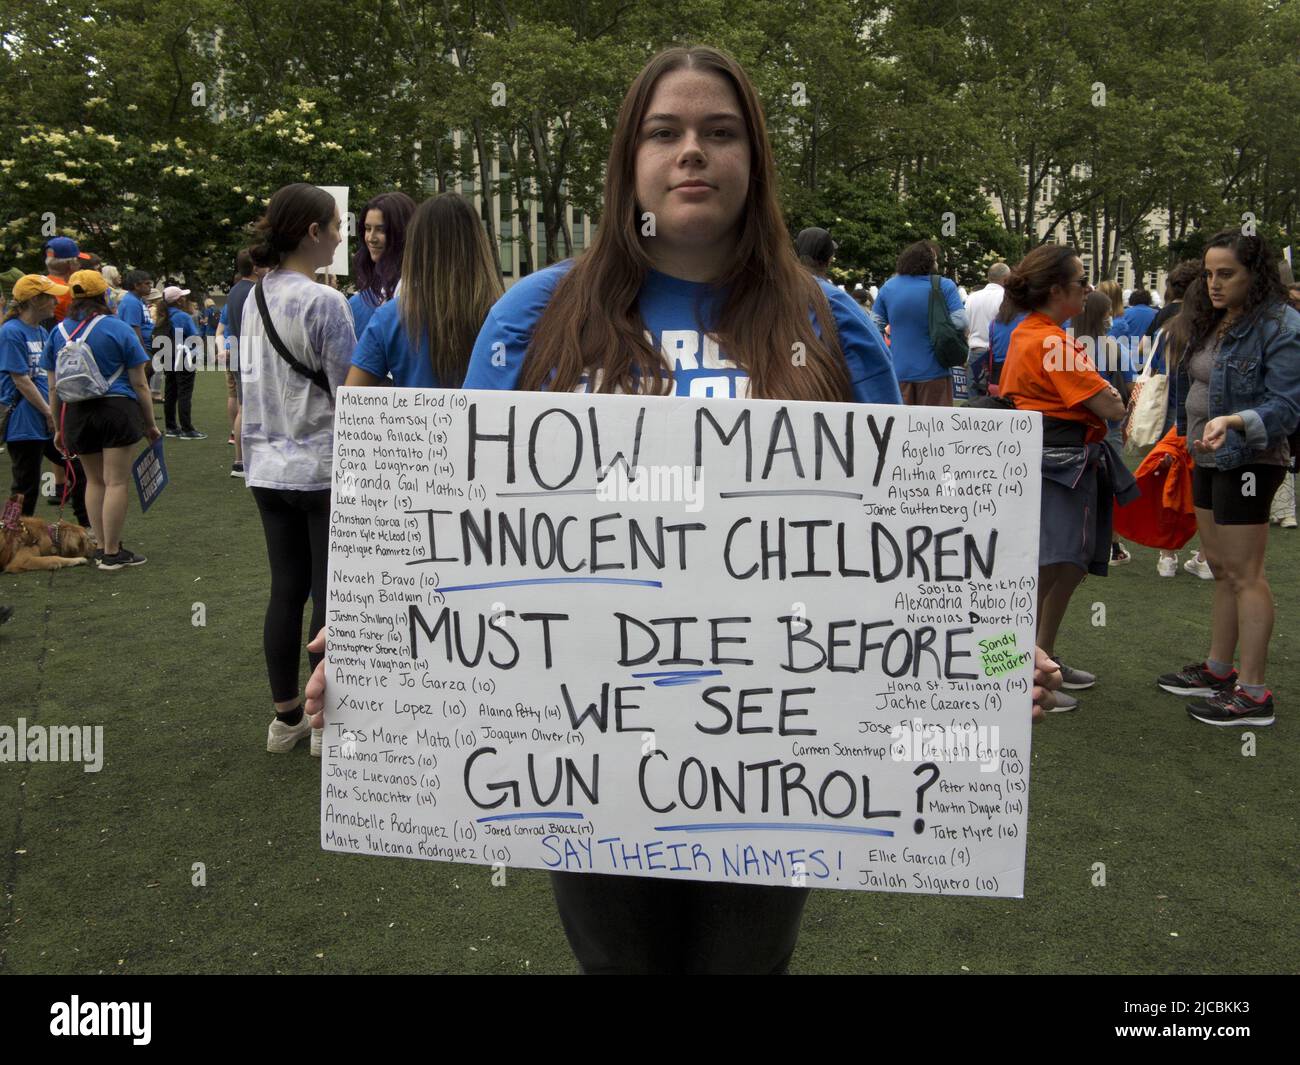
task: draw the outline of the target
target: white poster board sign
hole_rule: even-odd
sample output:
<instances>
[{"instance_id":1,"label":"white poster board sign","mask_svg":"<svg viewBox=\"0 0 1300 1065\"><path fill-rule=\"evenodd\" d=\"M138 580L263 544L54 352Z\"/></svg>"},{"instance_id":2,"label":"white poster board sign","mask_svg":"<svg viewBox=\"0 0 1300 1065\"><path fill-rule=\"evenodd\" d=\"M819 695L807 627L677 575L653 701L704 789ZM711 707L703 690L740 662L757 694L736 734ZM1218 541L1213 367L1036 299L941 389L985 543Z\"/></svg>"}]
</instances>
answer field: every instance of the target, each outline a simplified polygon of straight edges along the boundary
<instances>
[{"instance_id":1,"label":"white poster board sign","mask_svg":"<svg viewBox=\"0 0 1300 1065\"><path fill-rule=\"evenodd\" d=\"M346 277L350 271L350 240L353 235L348 224L349 216L349 186L317 186L333 197L338 208L340 220L340 230L343 239L335 250L333 260L327 271L337 277ZM326 269L320 268L317 273L324 274Z\"/></svg>"},{"instance_id":2,"label":"white poster board sign","mask_svg":"<svg viewBox=\"0 0 1300 1065\"><path fill-rule=\"evenodd\" d=\"M438 390L343 388L338 392L329 572L327 721L322 772L322 847L331 850L571 871L902 892L1021 896L1024 883L1042 426L1038 415L931 408Z\"/></svg>"}]
</instances>

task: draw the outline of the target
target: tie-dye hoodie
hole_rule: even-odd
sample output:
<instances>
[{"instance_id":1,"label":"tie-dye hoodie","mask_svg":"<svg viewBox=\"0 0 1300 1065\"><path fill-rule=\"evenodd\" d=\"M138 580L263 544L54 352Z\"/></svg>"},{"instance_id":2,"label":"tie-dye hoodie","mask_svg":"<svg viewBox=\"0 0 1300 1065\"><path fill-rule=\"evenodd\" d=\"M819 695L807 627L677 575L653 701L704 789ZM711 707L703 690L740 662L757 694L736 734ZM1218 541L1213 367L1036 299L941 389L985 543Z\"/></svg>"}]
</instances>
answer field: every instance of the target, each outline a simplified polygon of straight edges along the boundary
<instances>
[{"instance_id":1,"label":"tie-dye hoodie","mask_svg":"<svg viewBox=\"0 0 1300 1065\"><path fill-rule=\"evenodd\" d=\"M266 334L255 293L250 293L244 304L240 333L239 359L243 376L242 446L248 486L305 491L330 489L334 414L332 397L312 381L293 370L278 354ZM268 309L277 334L297 360L312 369L323 369L335 392L346 378L355 342L353 319L346 298L335 289L289 270L274 270L263 281Z\"/></svg>"}]
</instances>

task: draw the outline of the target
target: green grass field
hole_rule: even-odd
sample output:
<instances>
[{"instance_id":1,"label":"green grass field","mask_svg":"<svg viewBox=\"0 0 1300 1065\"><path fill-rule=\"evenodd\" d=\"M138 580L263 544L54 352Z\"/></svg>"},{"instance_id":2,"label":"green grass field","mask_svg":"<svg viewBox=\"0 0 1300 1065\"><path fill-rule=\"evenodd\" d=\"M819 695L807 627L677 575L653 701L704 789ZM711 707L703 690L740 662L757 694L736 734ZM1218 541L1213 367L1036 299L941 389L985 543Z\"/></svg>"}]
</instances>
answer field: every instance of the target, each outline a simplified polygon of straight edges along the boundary
<instances>
[{"instance_id":1,"label":"green grass field","mask_svg":"<svg viewBox=\"0 0 1300 1065\"><path fill-rule=\"evenodd\" d=\"M0 577L0 600L17 613L0 631L1 723L104 725L105 762L97 775L72 764L0 764L0 844L5 906L0 916L0 973L372 972L574 972L544 873L510 869L505 886L493 887L488 867L333 854L319 848L319 765L303 744L289 757L264 752L270 705L260 641L268 575L258 514L243 481L230 478L222 375L199 374L195 418L207 441L167 441L172 485L146 517L133 499L124 538L149 564L109 574L88 568ZM1279 610L1270 668L1280 722L1256 731L1257 753L1244 757L1242 733L1192 723L1180 699L1156 691L1153 674L1203 656L1211 586L1181 571L1174 581L1156 578L1154 551L1134 546L1134 563L1080 587L1058 651L1102 677L1075 715L1055 715L1034 731L1025 899L1003 900L817 891L808 907L793 971L828 973L1248 973L1296 971L1300 722L1300 532L1273 530L1268 569ZM1106 604L1105 627L1090 624L1095 602ZM191 624L195 603L206 605L206 627ZM206 886L191 885L195 862L206 866ZM1106 886L1092 886L1097 862L1105 863Z\"/></svg>"}]
</instances>

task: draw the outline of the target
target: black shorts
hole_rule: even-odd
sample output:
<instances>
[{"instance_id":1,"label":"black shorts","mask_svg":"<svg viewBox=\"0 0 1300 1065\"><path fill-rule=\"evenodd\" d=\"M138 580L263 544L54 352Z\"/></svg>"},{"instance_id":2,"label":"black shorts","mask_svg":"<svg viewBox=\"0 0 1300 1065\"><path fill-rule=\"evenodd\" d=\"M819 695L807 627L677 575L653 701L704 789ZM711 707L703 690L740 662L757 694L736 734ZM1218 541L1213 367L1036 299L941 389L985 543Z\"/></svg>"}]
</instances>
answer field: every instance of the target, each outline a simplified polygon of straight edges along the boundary
<instances>
[{"instance_id":1,"label":"black shorts","mask_svg":"<svg viewBox=\"0 0 1300 1065\"><path fill-rule=\"evenodd\" d=\"M1216 525L1255 525L1268 524L1271 502L1287 471L1282 465L1251 463L1227 471L1196 464L1193 474L1193 499L1195 508L1212 510Z\"/></svg>"},{"instance_id":2,"label":"black shorts","mask_svg":"<svg viewBox=\"0 0 1300 1065\"><path fill-rule=\"evenodd\" d=\"M126 447L134 445L145 435L144 419L137 399L111 395L103 397L64 404L63 426L66 446L74 452L81 455L100 453L106 448Z\"/></svg>"}]
</instances>

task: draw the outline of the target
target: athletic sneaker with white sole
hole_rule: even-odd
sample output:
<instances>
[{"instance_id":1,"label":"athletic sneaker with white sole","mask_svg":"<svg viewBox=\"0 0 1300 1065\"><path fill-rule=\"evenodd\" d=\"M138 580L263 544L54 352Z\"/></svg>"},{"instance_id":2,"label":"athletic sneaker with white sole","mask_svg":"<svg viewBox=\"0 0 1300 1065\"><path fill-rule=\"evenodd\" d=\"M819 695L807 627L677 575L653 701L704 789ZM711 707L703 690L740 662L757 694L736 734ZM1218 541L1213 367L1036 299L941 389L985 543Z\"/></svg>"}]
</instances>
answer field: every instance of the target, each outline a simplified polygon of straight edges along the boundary
<instances>
[{"instance_id":1,"label":"athletic sneaker with white sole","mask_svg":"<svg viewBox=\"0 0 1300 1065\"><path fill-rule=\"evenodd\" d=\"M1076 711L1079 707L1079 702L1077 698L1061 690L1051 692L1054 702L1053 707L1046 712L1053 713L1060 713Z\"/></svg>"},{"instance_id":2,"label":"athletic sneaker with white sole","mask_svg":"<svg viewBox=\"0 0 1300 1065\"><path fill-rule=\"evenodd\" d=\"M1088 672L1068 666L1058 661L1062 678L1062 688L1069 690L1085 690L1092 687L1096 682L1096 676Z\"/></svg>"},{"instance_id":3,"label":"athletic sneaker with white sole","mask_svg":"<svg viewBox=\"0 0 1300 1065\"><path fill-rule=\"evenodd\" d=\"M1238 673L1234 668L1225 676L1218 676L1208 669L1208 662L1188 664L1179 671L1162 675L1157 678L1157 686L1168 693L1183 696L1199 696L1212 697L1224 691L1232 691L1238 678Z\"/></svg>"},{"instance_id":4,"label":"athletic sneaker with white sole","mask_svg":"<svg viewBox=\"0 0 1300 1065\"><path fill-rule=\"evenodd\" d=\"M1214 576L1208 562L1193 555L1193 557L1186 561L1183 566L1184 570L1204 580L1213 580Z\"/></svg>"},{"instance_id":5,"label":"athletic sneaker with white sole","mask_svg":"<svg viewBox=\"0 0 1300 1065\"><path fill-rule=\"evenodd\" d=\"M1274 725L1275 721L1274 703L1271 691L1266 692L1264 699L1256 700L1238 687L1219 693L1211 698L1186 705L1187 713L1194 719L1210 725L1222 727L1241 726L1245 727Z\"/></svg>"},{"instance_id":6,"label":"athletic sneaker with white sole","mask_svg":"<svg viewBox=\"0 0 1300 1065\"><path fill-rule=\"evenodd\" d=\"M1173 556L1162 556L1158 559L1157 568L1158 576L1164 578L1171 578L1176 577L1177 571L1177 555Z\"/></svg>"},{"instance_id":7,"label":"athletic sneaker with white sole","mask_svg":"<svg viewBox=\"0 0 1300 1065\"><path fill-rule=\"evenodd\" d=\"M323 737L324 728L318 729L313 728L311 731L310 744L310 752L312 756L318 758L322 756Z\"/></svg>"},{"instance_id":8,"label":"athletic sneaker with white sole","mask_svg":"<svg viewBox=\"0 0 1300 1065\"><path fill-rule=\"evenodd\" d=\"M268 753L286 753L292 751L300 740L312 731L310 718L304 713L301 721L296 725L290 726L285 724L277 718L273 719L268 730L267 749Z\"/></svg>"},{"instance_id":9,"label":"athletic sneaker with white sole","mask_svg":"<svg viewBox=\"0 0 1300 1065\"><path fill-rule=\"evenodd\" d=\"M136 566L144 564L147 560L144 556L139 555L127 549L125 545L120 543L118 552L112 556L102 552L97 552L95 563L100 570L113 571L130 566Z\"/></svg>"}]
</instances>

